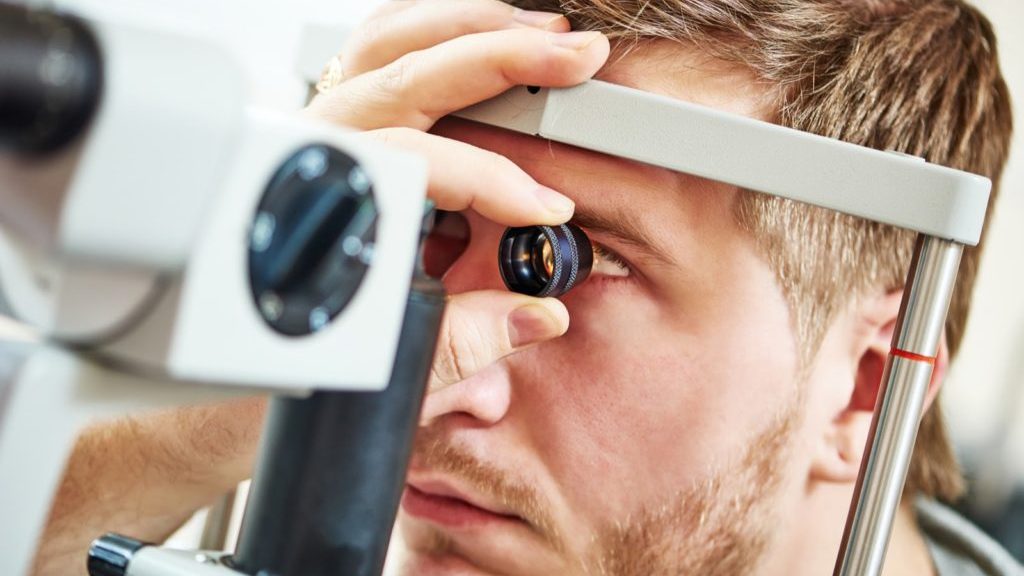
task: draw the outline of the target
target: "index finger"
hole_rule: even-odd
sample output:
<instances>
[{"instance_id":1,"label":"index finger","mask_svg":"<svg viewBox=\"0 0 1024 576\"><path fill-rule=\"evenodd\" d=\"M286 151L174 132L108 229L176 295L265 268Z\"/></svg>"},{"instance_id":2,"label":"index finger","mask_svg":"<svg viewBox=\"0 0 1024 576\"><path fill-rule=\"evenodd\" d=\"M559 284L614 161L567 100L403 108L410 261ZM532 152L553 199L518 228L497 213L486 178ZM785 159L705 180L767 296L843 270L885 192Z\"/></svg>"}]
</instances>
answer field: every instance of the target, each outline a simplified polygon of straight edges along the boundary
<instances>
[{"instance_id":1,"label":"index finger","mask_svg":"<svg viewBox=\"0 0 1024 576\"><path fill-rule=\"evenodd\" d=\"M524 28L474 34L459 37L424 50L410 53L382 68L363 74L317 96L310 105L309 110L338 123L366 130L390 126L403 126L426 130L440 117L499 94L516 85L532 85L558 87L576 85L586 80L598 71L608 57L609 45L607 38L599 32L574 32L560 33Z\"/></svg>"},{"instance_id":2,"label":"index finger","mask_svg":"<svg viewBox=\"0 0 1024 576\"><path fill-rule=\"evenodd\" d=\"M427 159L430 166L428 195L440 209L450 211L474 210L489 220L509 226L522 226L538 224L556 225L566 222L573 214L574 204L570 199L555 191L542 185L507 158L462 142L407 128L386 128L363 133L368 137L418 154Z\"/></svg>"},{"instance_id":3,"label":"index finger","mask_svg":"<svg viewBox=\"0 0 1024 576\"><path fill-rule=\"evenodd\" d=\"M354 77L392 62L407 53L425 49L463 35L510 28L532 27L557 32L569 31L569 22L564 16L552 13L526 11L497 0L399 0L390 2L376 15L372 17L354 32L340 55L345 77Z\"/></svg>"}]
</instances>

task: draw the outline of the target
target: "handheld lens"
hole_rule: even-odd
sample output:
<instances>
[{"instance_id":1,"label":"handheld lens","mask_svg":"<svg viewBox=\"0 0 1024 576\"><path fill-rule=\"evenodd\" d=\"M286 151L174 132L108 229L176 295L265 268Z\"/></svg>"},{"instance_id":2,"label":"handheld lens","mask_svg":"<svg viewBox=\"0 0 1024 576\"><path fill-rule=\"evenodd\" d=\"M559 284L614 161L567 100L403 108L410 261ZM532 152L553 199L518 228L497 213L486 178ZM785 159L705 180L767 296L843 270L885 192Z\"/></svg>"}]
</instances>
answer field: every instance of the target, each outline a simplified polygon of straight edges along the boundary
<instances>
[{"instance_id":1,"label":"handheld lens","mask_svg":"<svg viewBox=\"0 0 1024 576\"><path fill-rule=\"evenodd\" d=\"M590 273L593 263L593 248L585 233L574 224L563 224L559 226L537 226L508 228L502 237L499 247L499 268L504 283L511 291L538 297L556 297L564 294L585 280Z\"/></svg>"}]
</instances>

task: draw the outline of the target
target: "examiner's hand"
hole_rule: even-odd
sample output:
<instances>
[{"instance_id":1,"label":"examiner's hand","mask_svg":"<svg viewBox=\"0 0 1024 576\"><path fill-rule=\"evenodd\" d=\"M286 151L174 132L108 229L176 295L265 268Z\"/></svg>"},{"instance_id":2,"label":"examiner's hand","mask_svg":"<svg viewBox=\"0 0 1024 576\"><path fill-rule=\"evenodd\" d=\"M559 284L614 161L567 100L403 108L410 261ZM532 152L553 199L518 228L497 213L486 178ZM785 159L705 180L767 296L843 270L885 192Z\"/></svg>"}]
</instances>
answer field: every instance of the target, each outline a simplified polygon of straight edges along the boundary
<instances>
[{"instance_id":1,"label":"examiner's hand","mask_svg":"<svg viewBox=\"0 0 1024 576\"><path fill-rule=\"evenodd\" d=\"M595 74L609 56L608 39L596 32L570 32L568 20L558 14L522 11L495 0L401 0L388 3L355 33L339 56L341 83L315 97L307 112L333 122L364 130L369 136L425 156L430 164L429 196L441 210L456 211L471 209L486 218L504 225L559 224L570 219L574 206L568 198L540 184L502 155L426 132L440 117L487 99L516 85L569 86L581 83ZM563 334L568 326L568 314L561 303L553 299L539 299L502 291L457 294L450 299L432 372L431 390L462 381L519 348Z\"/></svg>"}]
</instances>

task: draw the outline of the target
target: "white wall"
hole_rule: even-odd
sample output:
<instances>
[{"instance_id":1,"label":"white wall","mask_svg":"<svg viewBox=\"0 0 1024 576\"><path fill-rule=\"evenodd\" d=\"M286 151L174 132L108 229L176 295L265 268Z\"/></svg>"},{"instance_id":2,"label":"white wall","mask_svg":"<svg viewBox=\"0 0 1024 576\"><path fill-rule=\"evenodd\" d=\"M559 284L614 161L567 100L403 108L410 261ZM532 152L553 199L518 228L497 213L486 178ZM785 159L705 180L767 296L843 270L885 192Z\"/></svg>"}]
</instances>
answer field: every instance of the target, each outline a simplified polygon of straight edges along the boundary
<instances>
[{"instance_id":1,"label":"white wall","mask_svg":"<svg viewBox=\"0 0 1024 576\"><path fill-rule=\"evenodd\" d=\"M1015 101L1014 111L1017 128L1001 191L989 232L989 245L984 256L961 357L953 367L943 393L954 441L961 446L965 460L979 459L988 471L980 491L993 493L1011 479L1019 484L1024 483L1024 106L1024 37L1019 28L1024 22L1024 4L1018 0L976 0L975 4L985 12L993 23L999 40L1002 68Z\"/></svg>"}]
</instances>

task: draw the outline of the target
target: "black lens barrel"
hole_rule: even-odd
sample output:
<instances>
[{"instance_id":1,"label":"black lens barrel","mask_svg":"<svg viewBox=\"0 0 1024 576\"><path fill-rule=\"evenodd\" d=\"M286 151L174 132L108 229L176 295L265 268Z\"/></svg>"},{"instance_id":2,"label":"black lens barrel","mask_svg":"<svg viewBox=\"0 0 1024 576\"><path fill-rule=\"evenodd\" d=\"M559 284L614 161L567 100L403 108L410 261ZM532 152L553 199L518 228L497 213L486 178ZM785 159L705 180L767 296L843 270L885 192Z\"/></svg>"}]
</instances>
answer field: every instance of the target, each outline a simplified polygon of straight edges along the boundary
<instances>
[{"instance_id":1,"label":"black lens barrel","mask_svg":"<svg viewBox=\"0 0 1024 576\"><path fill-rule=\"evenodd\" d=\"M90 123L98 107L102 89L102 62L99 44L87 25L77 18L48 11L10 4L0 0L0 149L8 149L17 153L38 155L57 151L76 139Z\"/></svg>"},{"instance_id":2,"label":"black lens barrel","mask_svg":"<svg viewBox=\"0 0 1024 576\"><path fill-rule=\"evenodd\" d=\"M574 224L563 224L559 226L537 226L508 228L502 237L499 247L499 269L505 285L512 291L537 297L555 297L563 295L585 280L589 274L593 263L593 248L585 233ZM549 246L551 262L543 262L545 251L541 249L545 244Z\"/></svg>"}]
</instances>

